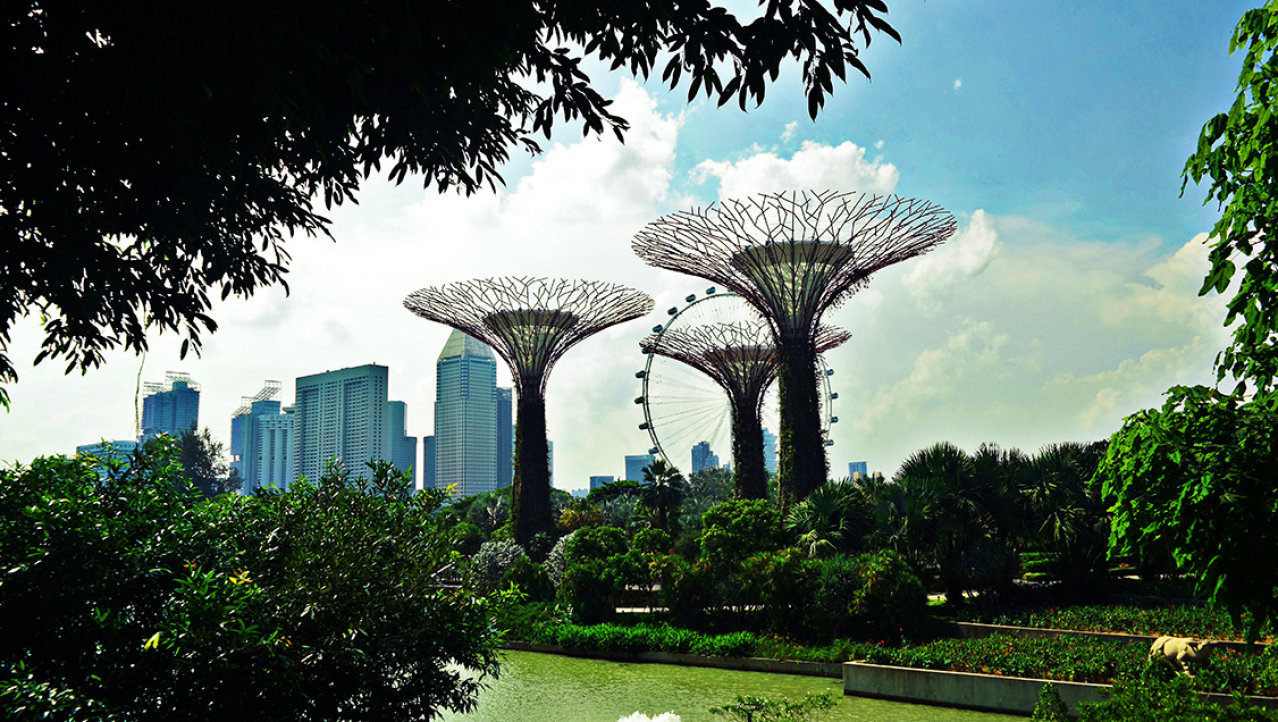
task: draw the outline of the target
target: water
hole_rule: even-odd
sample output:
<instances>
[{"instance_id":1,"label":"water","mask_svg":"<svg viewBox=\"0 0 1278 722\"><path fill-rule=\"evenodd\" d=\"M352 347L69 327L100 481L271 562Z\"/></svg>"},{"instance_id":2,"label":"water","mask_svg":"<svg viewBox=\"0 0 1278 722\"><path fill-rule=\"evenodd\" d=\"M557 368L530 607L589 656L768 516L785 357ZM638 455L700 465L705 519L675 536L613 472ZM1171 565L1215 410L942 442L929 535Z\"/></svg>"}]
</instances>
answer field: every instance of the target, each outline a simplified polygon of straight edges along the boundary
<instances>
[{"instance_id":1,"label":"water","mask_svg":"<svg viewBox=\"0 0 1278 722\"><path fill-rule=\"evenodd\" d=\"M468 715L445 715L443 719L454 722L616 722L640 712L639 720L672 711L683 722L725 722L728 718L709 715L708 708L731 703L737 695L798 699L808 692L830 691L838 703L827 718L831 722L991 722L1024 718L845 696L839 679L655 664L624 663L518 651L504 651L501 676L480 696L478 709Z\"/></svg>"}]
</instances>

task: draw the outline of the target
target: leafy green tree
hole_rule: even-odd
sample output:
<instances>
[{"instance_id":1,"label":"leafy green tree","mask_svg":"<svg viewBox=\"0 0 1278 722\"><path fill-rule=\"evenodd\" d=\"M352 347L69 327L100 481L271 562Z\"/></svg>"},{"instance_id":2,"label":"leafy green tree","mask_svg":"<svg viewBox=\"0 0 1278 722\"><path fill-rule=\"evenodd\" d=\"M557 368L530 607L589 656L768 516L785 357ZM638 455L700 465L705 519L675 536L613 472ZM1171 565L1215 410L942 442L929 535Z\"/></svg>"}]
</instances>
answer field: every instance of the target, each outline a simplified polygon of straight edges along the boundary
<instances>
[{"instance_id":1,"label":"leafy green tree","mask_svg":"<svg viewBox=\"0 0 1278 722\"><path fill-rule=\"evenodd\" d=\"M238 491L243 482L237 473L233 475L229 474L224 445L212 437L210 430L206 427L202 432L192 428L182 433L179 438L180 461L186 478L205 498Z\"/></svg>"},{"instance_id":2,"label":"leafy green tree","mask_svg":"<svg viewBox=\"0 0 1278 722\"><path fill-rule=\"evenodd\" d=\"M233 0L163 12L137 12L135 5L110 1L57 4L18 0L0 8L6 82L0 125L5 149L0 174L0 383L16 381L13 365L4 353L13 320L36 309L46 319L41 357L63 357L69 368L98 366L110 347L145 350L147 327L181 332L198 353L202 332L216 330L208 296L244 296L284 280L289 257L283 241L293 234L326 234L329 222L318 209L354 199L360 183L387 161L396 183L414 172L441 190L454 187L469 193L500 181L499 169L513 147L535 152L557 122L580 122L585 134L623 133L628 128L580 67L587 57L646 78L660 67L663 81L720 102L759 103L787 58L797 59L812 116L849 69L869 75L858 53L877 31L899 40L881 0L797 0L767 3L753 20L743 20L720 6L663 0L577 4L490 0L467 3L375 1L368 3Z\"/></svg>"},{"instance_id":3,"label":"leafy green tree","mask_svg":"<svg viewBox=\"0 0 1278 722\"><path fill-rule=\"evenodd\" d=\"M1151 555L1170 554L1180 568L1195 575L1199 592L1229 610L1240 627L1246 613L1246 638L1253 642L1266 621L1278 617L1278 558L1272 552L1278 545L1278 484L1278 393L1270 392L1246 401L1203 387L1175 387L1161 410L1144 410L1127 418L1122 428L1113 437L1097 472L1105 502L1113 506L1110 556L1139 559Z\"/></svg>"},{"instance_id":4,"label":"leafy green tree","mask_svg":"<svg viewBox=\"0 0 1278 722\"><path fill-rule=\"evenodd\" d=\"M451 562L448 537L439 531L434 514L444 499L441 494L411 494L411 480L381 463L363 480L335 467L316 484L302 481L285 491L266 490L249 497L225 495L206 501L188 491L171 439L141 448L128 461L42 458L25 467L0 469L0 560L7 572L0 590L0 704L7 710L57 709L52 718L144 720L193 719L332 720L427 719L445 709L470 710L484 676L497 671L496 637L489 623L493 601L441 586L435 576ZM474 678L445 665L451 662L480 672Z\"/></svg>"},{"instance_id":5,"label":"leafy green tree","mask_svg":"<svg viewBox=\"0 0 1278 722\"><path fill-rule=\"evenodd\" d=\"M1214 201L1220 205L1223 214L1212 230L1211 268L1199 293L1225 292L1241 264L1245 275L1228 304L1225 326L1235 325L1231 345L1217 357L1217 372L1221 381L1231 374L1238 380L1238 392L1249 382L1256 389L1270 389L1278 376L1278 263L1278 245L1270 241L1278 231L1278 121L1278 89L1274 85L1278 72L1278 2L1272 1L1244 13L1230 41L1230 53L1245 49L1235 100L1228 111L1212 117L1202 128L1195 152L1188 158L1183 173L1184 184L1211 179L1205 204Z\"/></svg>"}]
</instances>

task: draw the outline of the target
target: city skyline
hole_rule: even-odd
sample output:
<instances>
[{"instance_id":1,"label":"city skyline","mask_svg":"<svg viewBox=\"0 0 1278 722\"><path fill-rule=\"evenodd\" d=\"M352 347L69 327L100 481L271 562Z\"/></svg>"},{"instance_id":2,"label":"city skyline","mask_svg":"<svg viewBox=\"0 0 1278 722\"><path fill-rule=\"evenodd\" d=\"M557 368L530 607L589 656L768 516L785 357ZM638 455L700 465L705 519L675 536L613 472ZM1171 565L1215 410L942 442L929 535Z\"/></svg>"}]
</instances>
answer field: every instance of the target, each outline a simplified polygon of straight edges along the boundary
<instances>
[{"instance_id":1,"label":"city skyline","mask_svg":"<svg viewBox=\"0 0 1278 722\"><path fill-rule=\"evenodd\" d=\"M585 68L632 126L623 145L611 139L582 139L565 127L536 159L516 153L502 170L507 186L468 197L426 190L412 177L400 186L375 176L358 193L359 202L331 209L335 242L304 238L290 240L290 286L213 304L219 331L204 336L204 358L178 359L179 337L154 335L146 358L109 350L103 367L66 377L60 364L29 365L40 349L39 317L15 325L11 350L21 380L10 387L13 411L0 415L0 459L10 462L134 435L138 382L178 368L204 384L200 423L225 443L238 397L267 378L291 379L322 369L377 363L394 368L388 393L410 405L409 432L422 437L433 427L434 355L448 333L419 323L400 307L404 294L425 284L510 273L607 279L646 291L657 299L657 314L590 339L563 360L547 392L548 433L556 440L556 479L563 488L579 487L591 474L616 473L616 458L650 449L635 406L638 341L668 308L706 285L693 278L649 269L628 250L633 234L658 215L727 198L787 188L863 190L931 199L959 217L959 233L935 252L876 278L828 319L854 336L829 358L842 401L829 458L834 469L856 458L889 477L908 454L946 439L970 451L985 441L1032 451L1047 443L1101 439L1120 427L1123 416L1160 404L1166 387L1212 381L1211 362L1228 339L1220 297L1196 295L1208 265L1202 239L1218 215L1192 184L1181 197L1180 172L1204 122L1230 105L1241 59L1227 55L1229 37L1246 3L1084 2L1069 5L893 2L890 18L904 42L877 41L862 56L873 76L838 86L817 121L809 121L794 68L785 71L762 106L744 113L592 68Z\"/></svg>"}]
</instances>

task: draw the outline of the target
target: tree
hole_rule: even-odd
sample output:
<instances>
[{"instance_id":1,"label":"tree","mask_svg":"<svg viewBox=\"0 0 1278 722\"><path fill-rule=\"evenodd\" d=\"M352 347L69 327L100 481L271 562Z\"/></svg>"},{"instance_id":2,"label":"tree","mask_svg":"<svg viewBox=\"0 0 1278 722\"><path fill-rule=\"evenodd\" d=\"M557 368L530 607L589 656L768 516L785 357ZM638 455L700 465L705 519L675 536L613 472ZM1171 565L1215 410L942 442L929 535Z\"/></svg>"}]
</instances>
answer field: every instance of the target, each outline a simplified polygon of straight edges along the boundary
<instances>
[{"instance_id":1,"label":"tree","mask_svg":"<svg viewBox=\"0 0 1278 722\"><path fill-rule=\"evenodd\" d=\"M678 470L671 466L663 459L657 459L643 469L644 479L640 488L639 501L646 507L655 511L657 516L656 523L658 529L669 532L669 515L672 510L677 512L684 495L685 482Z\"/></svg>"},{"instance_id":2,"label":"tree","mask_svg":"<svg viewBox=\"0 0 1278 722\"><path fill-rule=\"evenodd\" d=\"M212 437L210 430L206 427L203 431L197 431L193 428L184 431L178 439L179 459L186 477L203 496L209 497L237 491L242 484L242 480L237 473L228 475L228 465L225 459L224 445Z\"/></svg>"},{"instance_id":3,"label":"tree","mask_svg":"<svg viewBox=\"0 0 1278 722\"><path fill-rule=\"evenodd\" d=\"M1228 305L1225 326L1236 325L1231 345L1217 357L1217 371L1220 381L1231 373L1238 381L1237 391L1242 391L1248 382L1260 391L1272 387L1278 375L1278 246L1272 239L1278 227L1278 119L1278 90L1273 84L1278 75L1278 1L1271 0L1262 7L1244 13L1230 42L1230 53L1246 48L1235 100L1227 112L1216 115L1203 126L1196 149L1184 166L1182 192L1190 180L1198 184L1206 177L1211 181L1205 203L1217 201L1223 214L1212 230L1211 268L1199 293L1224 292L1242 263L1245 275Z\"/></svg>"},{"instance_id":4,"label":"tree","mask_svg":"<svg viewBox=\"0 0 1278 722\"><path fill-rule=\"evenodd\" d=\"M1113 438L1097 472L1105 502L1113 506L1110 556L1142 559L1169 553L1181 569L1196 576L1198 591L1229 610L1240 627L1246 614L1246 639L1254 641L1266 621L1278 616L1278 560L1272 552L1278 545L1278 489L1273 482L1278 476L1278 393L1272 391L1245 402L1204 387L1175 387L1161 410L1146 410L1130 416Z\"/></svg>"},{"instance_id":5,"label":"tree","mask_svg":"<svg viewBox=\"0 0 1278 722\"><path fill-rule=\"evenodd\" d=\"M494 188L512 146L535 152L557 122L580 122L585 134L624 133L628 124L595 89L580 64L590 57L645 79L662 64L662 82L724 102L760 103L787 58L799 60L809 113L814 117L849 68L869 76L858 52L878 31L898 40L883 0L771 1L748 22L709 2L558 3L492 0L473 3L229 2L146 6L116 2L57 4L29 0L0 7L5 98L0 107L0 210L0 384L17 380L5 351L14 319L38 311L46 337L38 358L65 358L69 369L97 367L109 348L145 351L147 327L180 332L198 353L202 332L216 330L209 294L249 296L259 288L283 282L289 259L283 240L294 234L328 234L328 221L317 208L354 200L359 184L386 161L396 183L412 172L440 190Z\"/></svg>"},{"instance_id":6,"label":"tree","mask_svg":"<svg viewBox=\"0 0 1278 722\"><path fill-rule=\"evenodd\" d=\"M206 501L182 490L182 472L170 439L161 439L124 460L41 458L24 467L0 468L0 561L7 573L0 589L0 707L19 717L34 704L56 707L47 719L155 720L188 719L333 720L432 719L444 710L471 710L486 676L496 672L498 634L491 624L495 599L441 586L437 576L452 560L448 536L439 530L435 514L446 497L440 490L412 494L412 480L386 464L374 465L369 479L357 480L336 466L315 484L304 482L250 496L226 495Z\"/></svg>"}]
</instances>

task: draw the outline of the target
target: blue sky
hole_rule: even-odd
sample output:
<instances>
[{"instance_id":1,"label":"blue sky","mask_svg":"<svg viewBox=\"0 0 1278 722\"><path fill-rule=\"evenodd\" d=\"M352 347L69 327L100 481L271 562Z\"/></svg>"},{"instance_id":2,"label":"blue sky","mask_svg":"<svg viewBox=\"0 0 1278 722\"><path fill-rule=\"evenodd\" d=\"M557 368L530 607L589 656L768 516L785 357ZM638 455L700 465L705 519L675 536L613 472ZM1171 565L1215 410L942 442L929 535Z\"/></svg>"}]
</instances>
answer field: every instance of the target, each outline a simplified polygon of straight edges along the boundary
<instances>
[{"instance_id":1,"label":"blue sky","mask_svg":"<svg viewBox=\"0 0 1278 722\"><path fill-rule=\"evenodd\" d=\"M0 460L67 452L79 443L131 434L134 378L161 379L165 370L188 371L205 386L200 421L226 440L230 412L265 379L281 379L289 403L295 376L375 361L390 366L391 396L409 403L409 433L431 434L435 358L448 332L401 309L402 296L421 286L507 273L581 277L629 284L655 295L659 313L705 283L644 266L629 250L630 237L655 216L732 195L799 187L888 192L929 199L955 213L961 230L939 251L885 272L826 320L851 330L854 340L831 356L840 397L830 465L837 476L856 458L889 475L910 452L945 439L969 448L986 441L1033 450L1052 441L1101 439L1173 384L1209 381L1213 357L1225 341L1221 299L1195 294L1206 268L1202 237L1216 217L1193 186L1180 198L1180 171L1203 123L1231 102L1239 61L1227 55L1228 36L1247 4L1234 2L1012 2L906 0L888 3L903 44L878 36L863 58L874 79L849 76L813 123L792 67L769 89L766 104L747 113L616 76L598 76L598 86L634 124L624 146L561 126L541 157L517 156L506 169L506 188L466 198L371 179L355 205L333 211L335 243L305 239L293 241L292 296L274 290L216 307L222 330L208 339L203 359L178 361L176 337L160 337L145 361L120 353L86 377L63 377L58 363L23 369L40 340L33 320L15 330L13 349L22 379L13 390L14 411L0 418ZM550 379L548 405L558 487L581 487L590 474L620 474L622 455L646 450L634 407L637 342L658 317L615 328L568 354Z\"/></svg>"}]
</instances>

